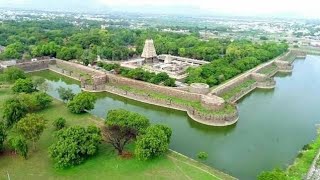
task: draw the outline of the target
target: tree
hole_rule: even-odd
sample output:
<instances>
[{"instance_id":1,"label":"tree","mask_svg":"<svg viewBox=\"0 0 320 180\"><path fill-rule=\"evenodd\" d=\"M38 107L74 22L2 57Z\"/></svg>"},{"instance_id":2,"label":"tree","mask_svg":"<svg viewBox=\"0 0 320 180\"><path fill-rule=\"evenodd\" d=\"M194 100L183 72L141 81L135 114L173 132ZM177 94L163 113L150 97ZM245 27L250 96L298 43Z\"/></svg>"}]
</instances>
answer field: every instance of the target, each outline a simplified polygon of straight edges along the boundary
<instances>
[{"instance_id":1,"label":"tree","mask_svg":"<svg viewBox=\"0 0 320 180\"><path fill-rule=\"evenodd\" d=\"M8 143L10 148L15 151L15 153L19 154L20 155L26 159L27 159L28 152L29 148L28 150L28 145L26 139L20 136L12 136L14 137L9 137L8 139Z\"/></svg>"},{"instance_id":2,"label":"tree","mask_svg":"<svg viewBox=\"0 0 320 180\"><path fill-rule=\"evenodd\" d=\"M80 164L90 156L94 155L98 151L98 146L102 140L101 135L100 129L94 126L90 126L87 128L76 126L72 127L58 131L55 136L57 140L54 144L49 147L49 155L55 162L56 167L63 168L74 166Z\"/></svg>"},{"instance_id":3,"label":"tree","mask_svg":"<svg viewBox=\"0 0 320 180\"><path fill-rule=\"evenodd\" d=\"M49 90L49 85L46 81L45 79L40 77L41 78L35 78L33 81L34 87L38 90L46 92Z\"/></svg>"},{"instance_id":4,"label":"tree","mask_svg":"<svg viewBox=\"0 0 320 180\"><path fill-rule=\"evenodd\" d=\"M175 79L171 78L169 78L165 80L163 84L165 86L171 87L175 87L176 86L175 81Z\"/></svg>"},{"instance_id":5,"label":"tree","mask_svg":"<svg viewBox=\"0 0 320 180\"><path fill-rule=\"evenodd\" d=\"M27 93L31 93L37 90L35 89L37 88L35 88L33 83L31 79L17 79L12 88L13 92L18 93L23 93L21 92Z\"/></svg>"},{"instance_id":6,"label":"tree","mask_svg":"<svg viewBox=\"0 0 320 180\"><path fill-rule=\"evenodd\" d=\"M148 126L146 133L138 138L136 145L135 153L140 160L147 160L163 155L168 150L169 146L169 141L167 136L165 132L161 127L157 126L150 126L149 128Z\"/></svg>"},{"instance_id":7,"label":"tree","mask_svg":"<svg viewBox=\"0 0 320 180\"><path fill-rule=\"evenodd\" d=\"M6 77L8 81L13 82L19 79L25 79L26 77L26 76L23 70L19 68L15 67L12 67L8 68L4 70L4 74Z\"/></svg>"},{"instance_id":8,"label":"tree","mask_svg":"<svg viewBox=\"0 0 320 180\"><path fill-rule=\"evenodd\" d=\"M106 120L106 127L104 130L104 135L106 136L107 142L113 146L118 152L119 155L122 155L124 148L130 141L135 139L138 135L143 133L150 124L148 119L145 117L137 113L132 112L121 109L117 110L113 110L109 111Z\"/></svg>"},{"instance_id":9,"label":"tree","mask_svg":"<svg viewBox=\"0 0 320 180\"><path fill-rule=\"evenodd\" d=\"M157 124L158 125L153 125L158 128L159 128L164 131L165 134L167 138L169 144L170 142L170 141L172 134L172 129L169 127L165 125Z\"/></svg>"},{"instance_id":10,"label":"tree","mask_svg":"<svg viewBox=\"0 0 320 180\"><path fill-rule=\"evenodd\" d=\"M53 124L56 129L56 130L60 130L64 128L65 128L66 124L66 120L65 119L60 117L61 118L56 119L53 123Z\"/></svg>"},{"instance_id":11,"label":"tree","mask_svg":"<svg viewBox=\"0 0 320 180\"><path fill-rule=\"evenodd\" d=\"M3 145L7 135L7 133L5 125L3 122L0 122L0 153L3 149Z\"/></svg>"},{"instance_id":12,"label":"tree","mask_svg":"<svg viewBox=\"0 0 320 180\"><path fill-rule=\"evenodd\" d=\"M289 179L285 172L280 169L277 168L273 170L268 172L263 172L256 178L259 180L285 180Z\"/></svg>"},{"instance_id":13,"label":"tree","mask_svg":"<svg viewBox=\"0 0 320 180\"><path fill-rule=\"evenodd\" d=\"M46 127L46 121L42 116L35 114L27 114L26 117L22 118L17 124L17 129L20 134L28 140L32 141L33 145L34 150L35 148L35 143L40 139L41 135Z\"/></svg>"},{"instance_id":14,"label":"tree","mask_svg":"<svg viewBox=\"0 0 320 180\"><path fill-rule=\"evenodd\" d=\"M67 89L60 86L57 90L60 98L64 101L64 102L69 101L73 99L75 95L72 91L73 90L69 88Z\"/></svg>"},{"instance_id":15,"label":"tree","mask_svg":"<svg viewBox=\"0 0 320 180\"><path fill-rule=\"evenodd\" d=\"M93 94L86 92L82 92L78 94L68 103L67 108L73 113L78 114L83 113L90 110L94 109L94 105L97 99Z\"/></svg>"},{"instance_id":16,"label":"tree","mask_svg":"<svg viewBox=\"0 0 320 180\"><path fill-rule=\"evenodd\" d=\"M33 93L32 96L34 96L35 99L37 104L37 108L40 110L47 108L51 104L53 100L52 97L51 97L47 94L44 92L35 92L37 93Z\"/></svg>"},{"instance_id":17,"label":"tree","mask_svg":"<svg viewBox=\"0 0 320 180\"><path fill-rule=\"evenodd\" d=\"M5 101L3 107L3 117L5 121L7 127L10 127L17 122L28 113L28 104L25 103L22 98L18 97L14 97Z\"/></svg>"}]
</instances>

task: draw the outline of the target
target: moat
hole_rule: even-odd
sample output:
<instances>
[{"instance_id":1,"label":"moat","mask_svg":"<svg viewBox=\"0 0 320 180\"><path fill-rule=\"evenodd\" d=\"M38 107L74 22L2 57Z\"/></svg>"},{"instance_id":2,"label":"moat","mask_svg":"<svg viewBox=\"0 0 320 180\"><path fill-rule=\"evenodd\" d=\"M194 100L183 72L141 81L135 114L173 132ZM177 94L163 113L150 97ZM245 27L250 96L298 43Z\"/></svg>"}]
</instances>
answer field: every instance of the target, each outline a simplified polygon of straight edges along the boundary
<instances>
[{"instance_id":1,"label":"moat","mask_svg":"<svg viewBox=\"0 0 320 180\"><path fill-rule=\"evenodd\" d=\"M313 56L309 56L304 60L296 60L294 63L294 69L292 74L276 74L275 79L277 84L275 90L256 90L251 93L238 102L240 117L238 123L230 127L218 128L205 126L197 123L190 119L186 113L141 103L107 93L99 93L97 102L94 109L91 113L104 119L108 110L122 108L140 113L148 117L152 122L169 125L173 130L173 134L170 148L190 157L194 158L199 151L206 151L209 155L207 164L241 179L254 179L262 170L268 170L278 167L286 167L291 164L304 145L310 143L316 136L316 124L320 123L320 115L319 106L320 98L319 94L320 84L320 57ZM51 87L48 93L55 97L59 97L55 89L60 86L72 88L76 92L80 92L80 86L75 82L62 77L62 80L52 79L52 76L45 76L51 85ZM36 74L45 74L42 72Z\"/></svg>"}]
</instances>

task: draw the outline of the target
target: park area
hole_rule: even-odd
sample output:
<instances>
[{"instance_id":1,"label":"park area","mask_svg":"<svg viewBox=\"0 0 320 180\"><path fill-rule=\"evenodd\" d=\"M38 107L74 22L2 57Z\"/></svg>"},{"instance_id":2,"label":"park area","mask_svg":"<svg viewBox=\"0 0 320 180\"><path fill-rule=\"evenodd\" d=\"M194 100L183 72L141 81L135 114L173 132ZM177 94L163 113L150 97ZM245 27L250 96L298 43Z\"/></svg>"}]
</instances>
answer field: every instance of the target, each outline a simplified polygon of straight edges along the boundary
<instances>
[{"instance_id":1,"label":"park area","mask_svg":"<svg viewBox=\"0 0 320 180\"><path fill-rule=\"evenodd\" d=\"M36 150L30 148L27 159L25 159L7 149L5 144L5 151L0 154L0 179L80 179L99 179L108 177L114 179L202 179L230 179L230 176L224 174L200 163L178 154L170 151L164 155L147 161L141 161L132 154L129 156L118 156L115 150L109 144L102 142L99 146L98 152L83 163L74 167L59 169L55 168L53 162L48 153L48 149L54 142L54 137L55 129L52 124L54 120L60 117L65 118L67 127L79 125L85 127L90 125L99 126L103 126L103 120L87 113L83 114L74 114L69 111L64 103L54 99L51 105L47 108L36 113L41 115L47 120L46 127L40 139L36 144ZM2 105L6 99L14 96L10 86L2 86L0 89L0 104ZM133 153L135 144L131 142L125 150ZM3 114L1 107L0 114L1 119Z\"/></svg>"}]
</instances>

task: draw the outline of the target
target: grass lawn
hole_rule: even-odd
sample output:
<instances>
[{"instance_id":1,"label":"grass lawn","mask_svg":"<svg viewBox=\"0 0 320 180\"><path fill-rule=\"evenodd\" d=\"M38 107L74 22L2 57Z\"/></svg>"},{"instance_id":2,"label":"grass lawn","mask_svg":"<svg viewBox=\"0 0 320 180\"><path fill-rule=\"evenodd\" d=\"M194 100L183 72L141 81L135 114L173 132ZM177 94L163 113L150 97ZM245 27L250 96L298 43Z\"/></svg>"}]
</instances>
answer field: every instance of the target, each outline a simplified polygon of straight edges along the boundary
<instances>
[{"instance_id":1,"label":"grass lawn","mask_svg":"<svg viewBox=\"0 0 320 180\"><path fill-rule=\"evenodd\" d=\"M8 152L0 155L0 179L7 179L7 173L13 179L31 179L35 180L52 179L135 179L197 179L201 180L208 179L231 179L231 177L204 165L174 153L170 152L165 156L146 162L139 161L135 158L129 159L123 159L117 156L113 148L105 143L101 143L99 151L95 156L90 158L84 163L76 167L63 170L58 170L53 167L53 163L49 157L47 151L48 147L53 143L54 139L53 137L54 129L52 125L52 121L60 117L67 119L67 126L79 125L84 126L97 124L101 124L101 120L89 114L76 115L70 113L62 102L55 100L49 108L40 112L48 121L47 128L38 143L36 151L30 151L28 161L18 156L12 155ZM7 98L11 96L10 89L0 89L0 104L2 104ZM132 144L128 147L127 151L133 152L134 145ZM2 117L2 113L0 109L0 117Z\"/></svg>"}]
</instances>

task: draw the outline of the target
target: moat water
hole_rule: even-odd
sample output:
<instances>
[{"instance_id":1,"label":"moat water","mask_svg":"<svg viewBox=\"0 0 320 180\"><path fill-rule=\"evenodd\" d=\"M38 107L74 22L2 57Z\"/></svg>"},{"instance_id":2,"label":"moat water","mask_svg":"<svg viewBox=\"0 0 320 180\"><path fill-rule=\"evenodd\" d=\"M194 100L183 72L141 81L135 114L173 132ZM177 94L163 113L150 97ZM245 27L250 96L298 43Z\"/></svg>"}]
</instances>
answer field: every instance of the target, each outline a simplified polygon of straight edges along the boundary
<instances>
[{"instance_id":1,"label":"moat water","mask_svg":"<svg viewBox=\"0 0 320 180\"><path fill-rule=\"evenodd\" d=\"M98 93L98 100L96 103L95 108L91 113L104 119L109 110L121 108L140 113L144 115L150 119L152 123L163 124L170 126L173 130L173 134L170 148L183 154L196 159L196 154L201 151L206 151L209 155L206 164L238 178L246 180L254 179L261 171L270 170L276 167L285 168L292 163L303 146L309 143L316 138L316 124L320 123L320 57L314 56L309 56L304 60L296 60L294 63L294 71L290 74L278 74L274 77L277 83L275 90L256 90L242 99L238 104L240 114L240 118L237 124L229 127L219 128L210 127L199 124L188 118L186 113L150 105L137 102L107 93ZM80 92L79 86L73 81L63 78L60 80L51 76L44 76L52 86L48 93L58 99L58 95L55 89L60 86L72 88L76 92Z\"/></svg>"}]
</instances>

